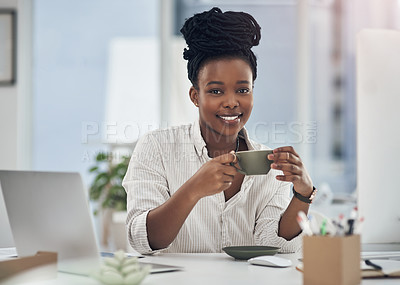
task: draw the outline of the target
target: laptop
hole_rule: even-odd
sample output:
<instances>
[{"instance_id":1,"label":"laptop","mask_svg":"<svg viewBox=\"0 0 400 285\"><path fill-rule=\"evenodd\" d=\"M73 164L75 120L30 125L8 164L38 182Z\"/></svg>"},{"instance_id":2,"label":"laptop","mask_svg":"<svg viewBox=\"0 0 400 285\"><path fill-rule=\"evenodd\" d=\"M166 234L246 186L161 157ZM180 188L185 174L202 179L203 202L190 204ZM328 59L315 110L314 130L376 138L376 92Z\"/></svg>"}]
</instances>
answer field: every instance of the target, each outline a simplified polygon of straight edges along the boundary
<instances>
[{"instance_id":1,"label":"laptop","mask_svg":"<svg viewBox=\"0 0 400 285\"><path fill-rule=\"evenodd\" d=\"M100 254L95 236L86 196L80 175L75 173L40 172L24 171L0 171L0 183L17 252L20 257L33 255L38 251L53 251L58 253L58 270L71 273L87 275L99 266Z\"/></svg>"},{"instance_id":2,"label":"laptop","mask_svg":"<svg viewBox=\"0 0 400 285\"><path fill-rule=\"evenodd\" d=\"M23 171L8 171L0 170L0 192L2 192L17 253L20 257L33 255L38 251L53 251L58 253L58 271L83 275L87 275L96 270L101 262L101 256L96 238L86 193L79 173ZM177 266L146 263L152 265L151 273L167 272L183 269Z\"/></svg>"}]
</instances>

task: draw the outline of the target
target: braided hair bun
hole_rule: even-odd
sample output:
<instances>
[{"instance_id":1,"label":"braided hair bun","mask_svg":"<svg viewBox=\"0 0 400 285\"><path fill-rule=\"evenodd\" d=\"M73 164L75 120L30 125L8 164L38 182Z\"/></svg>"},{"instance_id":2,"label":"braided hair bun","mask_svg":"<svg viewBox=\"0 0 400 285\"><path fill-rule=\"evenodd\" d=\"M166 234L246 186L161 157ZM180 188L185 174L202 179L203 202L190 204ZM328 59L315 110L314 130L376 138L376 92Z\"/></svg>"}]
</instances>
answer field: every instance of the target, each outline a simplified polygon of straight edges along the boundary
<instances>
[{"instance_id":1,"label":"braided hair bun","mask_svg":"<svg viewBox=\"0 0 400 285\"><path fill-rule=\"evenodd\" d=\"M180 30L186 41L188 48L184 49L183 56L188 62L187 66L188 70L188 78L196 88L197 86L197 78L199 69L209 60L221 58L236 57L240 58L248 62L253 72L253 80L255 80L257 75L257 64L255 55L251 50L252 47L258 45L261 37L260 27L254 18L250 15L244 12L238 12L228 11L223 13L219 8L215 7L210 10L197 14L186 20L181 30Z\"/></svg>"}]
</instances>

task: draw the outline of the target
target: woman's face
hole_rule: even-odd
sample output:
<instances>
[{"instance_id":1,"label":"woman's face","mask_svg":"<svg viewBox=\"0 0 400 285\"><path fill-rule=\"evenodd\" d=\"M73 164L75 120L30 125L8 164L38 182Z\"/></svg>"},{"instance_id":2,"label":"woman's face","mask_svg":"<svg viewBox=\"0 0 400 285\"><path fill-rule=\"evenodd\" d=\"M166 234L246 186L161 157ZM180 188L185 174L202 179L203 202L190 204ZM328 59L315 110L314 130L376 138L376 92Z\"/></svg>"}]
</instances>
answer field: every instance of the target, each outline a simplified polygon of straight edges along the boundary
<instances>
[{"instance_id":1,"label":"woman's face","mask_svg":"<svg viewBox=\"0 0 400 285\"><path fill-rule=\"evenodd\" d=\"M191 101L199 108L200 124L202 131L211 132L224 136L237 136L238 132L244 127L250 116L253 105L253 76L251 68L248 63L241 59L220 59L210 61L203 66L199 71L198 76L198 89L191 87L190 92Z\"/></svg>"}]
</instances>

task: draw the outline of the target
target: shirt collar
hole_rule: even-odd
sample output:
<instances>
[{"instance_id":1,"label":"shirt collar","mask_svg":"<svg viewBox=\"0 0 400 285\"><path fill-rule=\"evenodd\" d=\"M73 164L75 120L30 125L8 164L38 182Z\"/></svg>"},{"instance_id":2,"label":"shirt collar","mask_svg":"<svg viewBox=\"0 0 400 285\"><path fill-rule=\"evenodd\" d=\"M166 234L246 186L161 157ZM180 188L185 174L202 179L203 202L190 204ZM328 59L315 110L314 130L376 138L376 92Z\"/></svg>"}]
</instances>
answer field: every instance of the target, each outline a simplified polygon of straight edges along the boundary
<instances>
[{"instance_id":1,"label":"shirt collar","mask_svg":"<svg viewBox=\"0 0 400 285\"><path fill-rule=\"evenodd\" d=\"M245 140L248 147L248 150L253 150L260 149L254 145L250 139L248 135L248 132L246 128L244 127L240 130L239 135L239 137L244 139Z\"/></svg>"},{"instance_id":2,"label":"shirt collar","mask_svg":"<svg viewBox=\"0 0 400 285\"><path fill-rule=\"evenodd\" d=\"M199 156L202 156L203 154L203 150L207 149L206 148L206 144L201 134L200 125L198 120L196 120L193 125L193 140L196 151Z\"/></svg>"},{"instance_id":3,"label":"shirt collar","mask_svg":"<svg viewBox=\"0 0 400 285\"><path fill-rule=\"evenodd\" d=\"M206 151L206 144L201 134L200 125L199 121L197 120L196 120L193 125L193 138L194 146L198 155L201 156L205 153L207 154ZM244 139L245 140L249 150L259 149L255 147L249 138L247 130L244 126L240 131L239 133L239 137Z\"/></svg>"}]
</instances>

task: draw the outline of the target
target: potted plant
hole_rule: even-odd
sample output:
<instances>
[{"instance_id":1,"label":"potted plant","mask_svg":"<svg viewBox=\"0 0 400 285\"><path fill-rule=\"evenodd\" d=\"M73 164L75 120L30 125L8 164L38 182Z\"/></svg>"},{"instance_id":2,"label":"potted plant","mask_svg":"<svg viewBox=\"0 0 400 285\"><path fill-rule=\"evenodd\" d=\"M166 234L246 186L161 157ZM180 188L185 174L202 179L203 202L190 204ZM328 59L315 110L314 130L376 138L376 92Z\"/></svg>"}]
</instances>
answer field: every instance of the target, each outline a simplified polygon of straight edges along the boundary
<instances>
[{"instance_id":1,"label":"potted plant","mask_svg":"<svg viewBox=\"0 0 400 285\"><path fill-rule=\"evenodd\" d=\"M112 218L114 213L120 211L126 212L126 193L122 185L122 181L126 173L129 162L129 156L123 156L120 161L115 162L111 153L100 152L95 159L95 165L90 168L89 172L95 175L92 183L90 186L89 194L91 201L99 201L99 208L93 212L96 216L101 209L102 215L102 237L101 241L103 246L109 248L109 237L111 236ZM117 241L122 239L115 236L119 235L113 230L114 242L117 243ZM123 229L123 235L122 240L125 240L125 228L123 224L122 231Z\"/></svg>"},{"instance_id":2,"label":"potted plant","mask_svg":"<svg viewBox=\"0 0 400 285\"><path fill-rule=\"evenodd\" d=\"M101 201L102 208L109 208L117 210L126 210L126 193L122 185L122 181L126 173L129 162L129 157L123 156L120 162L116 163L113 163L112 154L100 153L96 156L96 165L90 168L88 171L96 175L90 187L90 199L94 201Z\"/></svg>"}]
</instances>

